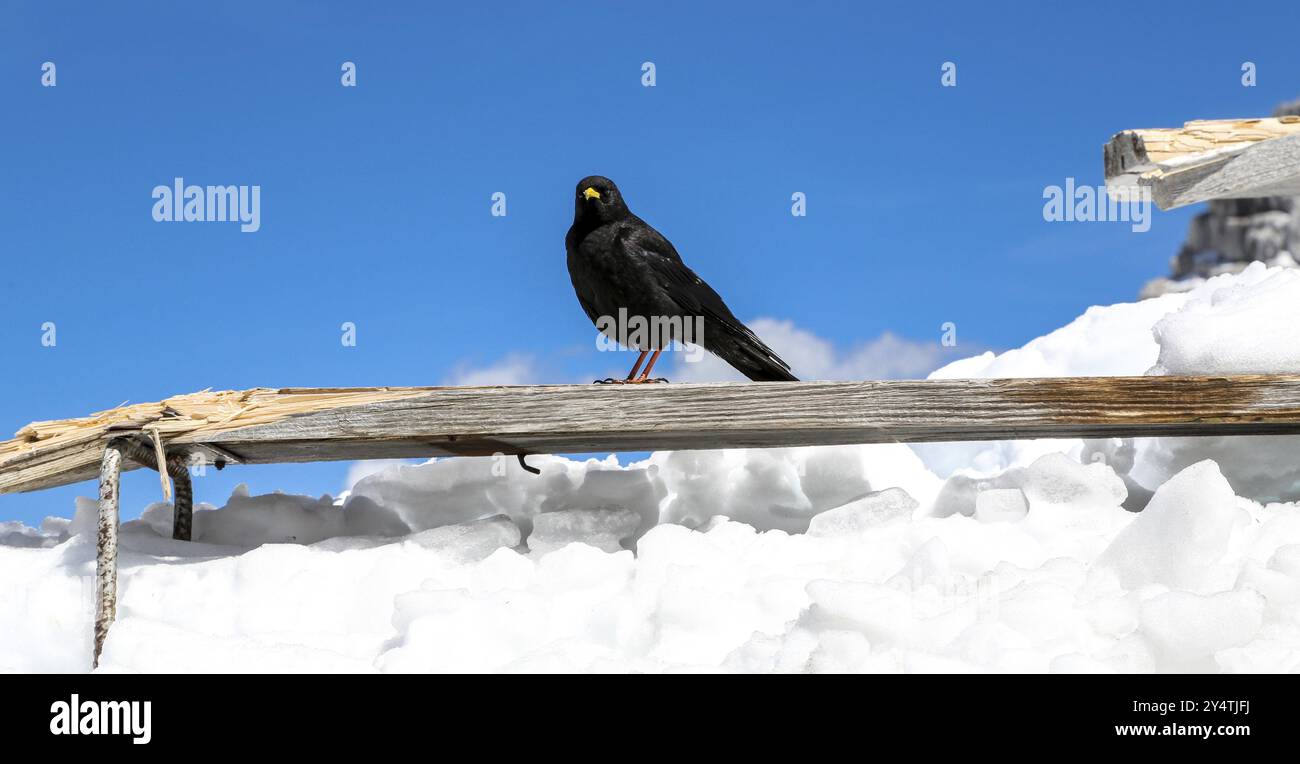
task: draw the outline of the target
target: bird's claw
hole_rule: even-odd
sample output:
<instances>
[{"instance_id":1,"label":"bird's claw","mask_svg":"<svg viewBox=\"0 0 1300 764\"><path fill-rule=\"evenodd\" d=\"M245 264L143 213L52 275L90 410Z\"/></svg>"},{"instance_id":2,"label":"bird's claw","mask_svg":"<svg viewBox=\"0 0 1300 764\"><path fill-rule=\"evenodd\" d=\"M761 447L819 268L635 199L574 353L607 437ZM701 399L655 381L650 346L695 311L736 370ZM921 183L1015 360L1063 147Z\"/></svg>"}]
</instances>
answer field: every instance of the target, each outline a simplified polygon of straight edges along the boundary
<instances>
[{"instance_id":1,"label":"bird's claw","mask_svg":"<svg viewBox=\"0 0 1300 764\"><path fill-rule=\"evenodd\" d=\"M604 385L613 384L627 384L629 381L621 379L617 379L610 377L612 378L606 378L602 380L595 380L592 384Z\"/></svg>"}]
</instances>

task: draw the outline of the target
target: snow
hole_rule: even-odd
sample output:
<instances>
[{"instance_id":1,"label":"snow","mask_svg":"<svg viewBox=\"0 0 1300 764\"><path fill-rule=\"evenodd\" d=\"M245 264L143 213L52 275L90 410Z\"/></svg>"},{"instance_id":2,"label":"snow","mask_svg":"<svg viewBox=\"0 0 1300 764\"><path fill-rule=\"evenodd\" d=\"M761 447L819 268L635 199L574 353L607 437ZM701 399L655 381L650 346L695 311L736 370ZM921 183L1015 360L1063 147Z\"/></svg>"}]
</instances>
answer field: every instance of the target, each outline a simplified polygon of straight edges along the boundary
<instances>
[{"instance_id":1,"label":"snow","mask_svg":"<svg viewBox=\"0 0 1300 764\"><path fill-rule=\"evenodd\" d=\"M1189 467L1159 488L1146 508L1113 542L1098 562L1113 567L1119 574L1122 585L1132 590L1153 583L1196 592L1220 591L1230 586L1238 572L1234 565L1221 566L1239 533L1251 525L1249 511L1237 506L1237 499L1215 463L1207 460Z\"/></svg>"},{"instance_id":2,"label":"snow","mask_svg":"<svg viewBox=\"0 0 1300 764\"><path fill-rule=\"evenodd\" d=\"M530 550L544 553L557 550L572 543L584 543L606 552L618 552L631 539L641 523L641 516L627 509L612 507L604 509L563 510L537 515L534 519L532 532L528 537Z\"/></svg>"},{"instance_id":3,"label":"snow","mask_svg":"<svg viewBox=\"0 0 1300 764\"><path fill-rule=\"evenodd\" d=\"M1023 491L1017 488L1008 489L990 489L979 492L976 496L975 502L974 517L981 522L1020 521L1026 517L1028 510L1027 499Z\"/></svg>"},{"instance_id":4,"label":"snow","mask_svg":"<svg viewBox=\"0 0 1300 764\"><path fill-rule=\"evenodd\" d=\"M1187 671L1200 671L1213 668L1213 655L1231 648L1244 646L1254 641L1263 626L1268 601L1259 593L1249 588L1204 595L1183 591L1171 591L1152 598L1142 604L1140 611L1141 627L1166 660Z\"/></svg>"},{"instance_id":5,"label":"snow","mask_svg":"<svg viewBox=\"0 0 1300 764\"><path fill-rule=\"evenodd\" d=\"M885 490L872 493L838 507L820 512L811 519L807 532L811 536L832 536L858 533L896 519L908 520L920 504L905 491L899 488L890 488Z\"/></svg>"},{"instance_id":6,"label":"snow","mask_svg":"<svg viewBox=\"0 0 1300 764\"><path fill-rule=\"evenodd\" d=\"M1153 328L1154 337L1161 347L1154 374L1228 374L1300 372L1300 343L1295 342L1295 317L1300 298L1300 272L1293 268L1268 270L1260 263L1252 266L1221 286L1193 291L1180 310L1161 319Z\"/></svg>"},{"instance_id":7,"label":"snow","mask_svg":"<svg viewBox=\"0 0 1300 764\"><path fill-rule=\"evenodd\" d=\"M235 492L222 507L197 507L193 543L170 539L170 505L154 504L122 528L119 614L104 649L101 672L195 671L974 672L1300 671L1300 446L1295 438L1204 438L862 446L662 453L623 467L614 459L529 458L543 473L527 474L510 458L469 458L357 466L341 498ZM1300 371L1289 330L1300 311L1300 274L1255 266L1184 292L1138 303L1092 308L1071 324L1014 350L957 361L934 374L941 377ZM0 523L0 671L83 671L88 668L94 588L95 501L81 498L71 519L49 518L38 528Z\"/></svg>"},{"instance_id":8,"label":"snow","mask_svg":"<svg viewBox=\"0 0 1300 764\"><path fill-rule=\"evenodd\" d=\"M951 363L933 373L931 378L1250 373L1300 373L1300 343L1295 343L1294 328L1300 321L1300 271L1254 263L1241 272L1214 277L1193 290L1132 303L1093 307L1071 323L1023 346L1000 354L987 353ZM1129 489L1131 509L1140 509L1152 490L1189 466L1205 459L1215 460L1236 492L1261 501L1275 501L1300 498L1300 437L1253 436L1249 437L1166 438L1120 441L1047 440L957 444L923 444L913 447L928 468L940 476L965 475L992 481L1009 469L1028 465L1041 456L1062 451L1077 461L1098 461L1111 465Z\"/></svg>"}]
</instances>

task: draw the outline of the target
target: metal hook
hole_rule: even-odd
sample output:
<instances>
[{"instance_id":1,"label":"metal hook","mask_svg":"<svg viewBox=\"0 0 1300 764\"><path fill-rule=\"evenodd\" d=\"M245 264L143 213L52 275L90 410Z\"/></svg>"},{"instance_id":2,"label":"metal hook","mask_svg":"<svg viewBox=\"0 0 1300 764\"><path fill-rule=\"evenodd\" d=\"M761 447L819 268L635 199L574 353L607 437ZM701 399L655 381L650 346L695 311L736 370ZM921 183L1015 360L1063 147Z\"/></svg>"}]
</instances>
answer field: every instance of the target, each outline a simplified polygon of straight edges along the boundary
<instances>
[{"instance_id":1,"label":"metal hook","mask_svg":"<svg viewBox=\"0 0 1300 764\"><path fill-rule=\"evenodd\" d=\"M520 466L526 471L536 475L541 475L541 470L538 468L530 466L525 462L525 458L526 454L522 453L518 453L517 458Z\"/></svg>"}]
</instances>

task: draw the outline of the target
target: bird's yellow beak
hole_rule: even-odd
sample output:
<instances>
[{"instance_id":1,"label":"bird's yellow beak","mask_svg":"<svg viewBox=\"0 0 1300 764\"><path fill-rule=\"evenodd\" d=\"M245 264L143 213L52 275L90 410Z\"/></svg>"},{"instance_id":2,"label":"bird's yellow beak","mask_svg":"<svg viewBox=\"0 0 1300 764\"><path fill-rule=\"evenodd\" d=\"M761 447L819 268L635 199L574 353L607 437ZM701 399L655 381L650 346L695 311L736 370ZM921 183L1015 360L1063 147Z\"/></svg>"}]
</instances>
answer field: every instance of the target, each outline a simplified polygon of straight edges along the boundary
<instances>
[{"instance_id":1,"label":"bird's yellow beak","mask_svg":"<svg viewBox=\"0 0 1300 764\"><path fill-rule=\"evenodd\" d=\"M583 194L584 198L589 199L600 199L601 197L599 193L593 187L589 187L583 190Z\"/></svg>"}]
</instances>

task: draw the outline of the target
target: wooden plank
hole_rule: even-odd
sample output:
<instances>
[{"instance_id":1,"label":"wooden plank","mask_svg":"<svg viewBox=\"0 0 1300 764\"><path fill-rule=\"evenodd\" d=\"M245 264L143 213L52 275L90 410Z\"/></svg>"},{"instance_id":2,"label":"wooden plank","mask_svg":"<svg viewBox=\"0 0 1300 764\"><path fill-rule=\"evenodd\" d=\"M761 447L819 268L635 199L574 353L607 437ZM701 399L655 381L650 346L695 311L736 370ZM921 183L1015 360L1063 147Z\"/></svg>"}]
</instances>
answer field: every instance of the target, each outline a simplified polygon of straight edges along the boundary
<instances>
[{"instance_id":1,"label":"wooden plank","mask_svg":"<svg viewBox=\"0 0 1300 764\"><path fill-rule=\"evenodd\" d=\"M1300 194L1300 116L1285 117L1236 120L1204 120L1188 122L1182 128L1126 130L1114 136L1104 147L1104 165L1108 191L1117 196L1129 195L1136 189L1149 189L1153 200L1163 210L1217 198L1247 198Z\"/></svg>"},{"instance_id":2,"label":"wooden plank","mask_svg":"<svg viewBox=\"0 0 1300 764\"><path fill-rule=\"evenodd\" d=\"M168 453L196 449L225 454L246 464L505 453L565 453L827 445L857 443L991 440L1037 438L1300 434L1300 375L1249 375L1226 377L1120 377L776 383L680 384L629 386L567 385L504 387L403 388L332 390L327 397L311 390L264 391L257 424L242 425L238 418L219 424L187 418L166 421ZM76 445L42 450L38 441L10 461L0 461L0 493L33 490L93 478L106 440L120 429L106 429L100 439L80 439ZM280 399L312 395L314 408Z\"/></svg>"}]
</instances>

